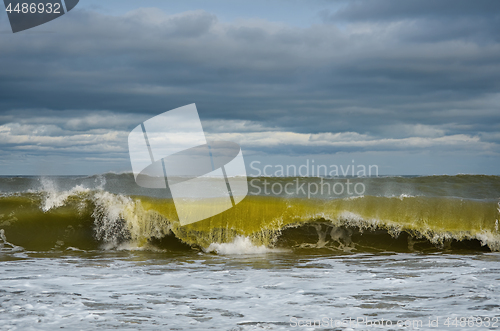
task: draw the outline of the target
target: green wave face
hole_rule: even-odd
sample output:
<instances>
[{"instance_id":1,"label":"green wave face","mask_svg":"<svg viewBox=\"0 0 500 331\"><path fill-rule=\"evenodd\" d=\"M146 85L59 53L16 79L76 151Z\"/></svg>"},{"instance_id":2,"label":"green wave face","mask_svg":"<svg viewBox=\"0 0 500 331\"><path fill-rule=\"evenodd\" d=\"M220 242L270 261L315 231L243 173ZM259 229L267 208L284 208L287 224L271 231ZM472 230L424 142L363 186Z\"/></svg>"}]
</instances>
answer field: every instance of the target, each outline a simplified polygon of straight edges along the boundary
<instances>
[{"instance_id":1,"label":"green wave face","mask_svg":"<svg viewBox=\"0 0 500 331\"><path fill-rule=\"evenodd\" d=\"M391 251L479 249L500 251L500 237L498 222L500 210L498 200L488 199L470 199L432 196L396 197L368 196L330 200L260 196L248 196L234 208L208 219L185 226L180 226L172 200L141 195L126 195L100 190L78 189L56 195L45 192L8 194L0 197L0 229L4 230L4 246L8 244L30 250L44 250L74 248L86 250L123 248L130 249L161 249L168 251L206 249L213 243L229 243L241 236L249 238L253 244L299 251L305 249L327 249L335 252L358 251Z\"/></svg>"}]
</instances>

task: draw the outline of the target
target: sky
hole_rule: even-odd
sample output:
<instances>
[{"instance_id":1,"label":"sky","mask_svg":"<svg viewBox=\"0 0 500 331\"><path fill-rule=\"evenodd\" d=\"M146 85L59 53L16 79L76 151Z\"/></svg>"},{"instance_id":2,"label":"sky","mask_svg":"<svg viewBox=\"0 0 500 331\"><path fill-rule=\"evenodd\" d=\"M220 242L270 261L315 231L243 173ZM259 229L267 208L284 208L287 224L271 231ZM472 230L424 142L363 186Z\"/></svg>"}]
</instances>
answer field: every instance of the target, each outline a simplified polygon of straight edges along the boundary
<instances>
[{"instance_id":1,"label":"sky","mask_svg":"<svg viewBox=\"0 0 500 331\"><path fill-rule=\"evenodd\" d=\"M128 133L140 123L158 114L195 102L208 139L235 141L240 144L247 163L258 161L260 165L300 165L313 160L316 164L337 165L358 164L378 166L381 175L500 174L500 1L425 0L415 1L383 0L287 0L182 0L80 0L80 4L68 14L36 28L12 34L5 11L0 11L0 175L65 175L131 171L127 142Z\"/></svg>"}]
</instances>

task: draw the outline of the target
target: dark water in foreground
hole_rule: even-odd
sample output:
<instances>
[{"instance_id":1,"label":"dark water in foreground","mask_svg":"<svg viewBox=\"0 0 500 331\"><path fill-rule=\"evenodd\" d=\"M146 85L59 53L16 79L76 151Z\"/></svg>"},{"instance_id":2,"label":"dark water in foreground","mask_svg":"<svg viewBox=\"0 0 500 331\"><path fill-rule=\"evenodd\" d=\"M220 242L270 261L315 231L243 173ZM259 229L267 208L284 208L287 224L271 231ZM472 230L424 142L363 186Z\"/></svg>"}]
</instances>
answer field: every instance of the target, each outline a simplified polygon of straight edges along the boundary
<instances>
[{"instance_id":1,"label":"dark water in foreground","mask_svg":"<svg viewBox=\"0 0 500 331\"><path fill-rule=\"evenodd\" d=\"M0 330L93 330L140 329L163 330L329 330L500 329L500 234L498 230L500 178L493 176L450 176L359 179L367 187L364 196L343 196L319 195L309 199L300 193L289 195L251 195L233 209L207 220L183 227L179 226L171 199L136 187L130 175L107 174L103 176L47 178L0 178ZM295 179L275 178L268 181L286 183ZM306 183L318 182L317 178L305 178Z\"/></svg>"}]
</instances>

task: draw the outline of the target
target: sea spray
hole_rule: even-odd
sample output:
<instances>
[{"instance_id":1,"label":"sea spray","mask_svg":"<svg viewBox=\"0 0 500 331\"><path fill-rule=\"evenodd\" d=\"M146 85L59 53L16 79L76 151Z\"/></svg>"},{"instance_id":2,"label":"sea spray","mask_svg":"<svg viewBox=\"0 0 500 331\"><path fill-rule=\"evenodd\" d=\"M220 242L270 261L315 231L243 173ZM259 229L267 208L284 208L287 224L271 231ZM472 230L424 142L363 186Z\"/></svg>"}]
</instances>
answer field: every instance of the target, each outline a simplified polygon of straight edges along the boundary
<instances>
[{"instance_id":1,"label":"sea spray","mask_svg":"<svg viewBox=\"0 0 500 331\"><path fill-rule=\"evenodd\" d=\"M219 254L226 255L242 255L263 254L268 253L274 250L263 245L258 246L252 243L250 238L242 236L237 236L232 243L214 243L210 244L208 248L203 251L208 252L215 252Z\"/></svg>"},{"instance_id":2,"label":"sea spray","mask_svg":"<svg viewBox=\"0 0 500 331\"><path fill-rule=\"evenodd\" d=\"M42 211L46 212L54 208L57 208L63 206L68 198L75 195L88 193L91 190L80 185L75 186L71 190L63 191L59 190L54 182L46 178L42 178L42 187L41 191L44 197L43 202L41 206Z\"/></svg>"},{"instance_id":3,"label":"sea spray","mask_svg":"<svg viewBox=\"0 0 500 331\"><path fill-rule=\"evenodd\" d=\"M148 240L155 238L161 238L171 232L171 223L164 217L155 210L145 210L140 199L123 196L102 191L94 194L92 199L95 206L92 215L94 219L95 231L96 239L104 241L104 247L108 249L117 247L125 242L131 243L137 247L145 245Z\"/></svg>"}]
</instances>

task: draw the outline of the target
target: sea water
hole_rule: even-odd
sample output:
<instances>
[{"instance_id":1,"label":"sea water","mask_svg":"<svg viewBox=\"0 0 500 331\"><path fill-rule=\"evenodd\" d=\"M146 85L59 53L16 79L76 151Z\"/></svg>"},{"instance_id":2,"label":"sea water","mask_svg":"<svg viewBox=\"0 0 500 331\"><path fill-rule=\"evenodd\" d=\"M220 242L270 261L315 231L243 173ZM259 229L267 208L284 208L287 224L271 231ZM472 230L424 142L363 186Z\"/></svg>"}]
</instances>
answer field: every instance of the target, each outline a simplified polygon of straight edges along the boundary
<instances>
[{"instance_id":1,"label":"sea water","mask_svg":"<svg viewBox=\"0 0 500 331\"><path fill-rule=\"evenodd\" d=\"M170 198L135 187L130 174L108 174L100 176L40 178L36 177L0 178L0 330L117 330L126 329L159 330L321 330L500 329L500 265L498 221L499 217L500 178L493 176L474 176L392 177L364 180L367 190L363 196L318 196L312 199L299 195L250 195L234 209L213 218L183 227L177 224L175 209ZM291 182L294 178L270 178L275 182ZM317 178L302 178L307 182L319 182Z\"/></svg>"}]
</instances>

